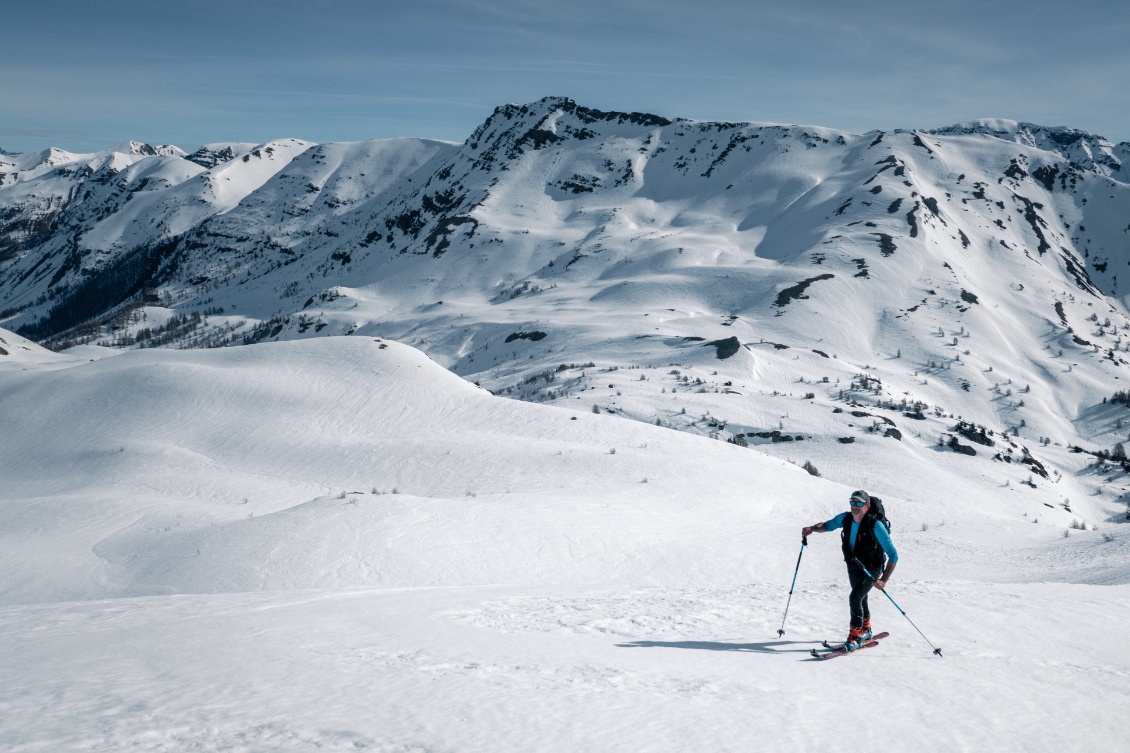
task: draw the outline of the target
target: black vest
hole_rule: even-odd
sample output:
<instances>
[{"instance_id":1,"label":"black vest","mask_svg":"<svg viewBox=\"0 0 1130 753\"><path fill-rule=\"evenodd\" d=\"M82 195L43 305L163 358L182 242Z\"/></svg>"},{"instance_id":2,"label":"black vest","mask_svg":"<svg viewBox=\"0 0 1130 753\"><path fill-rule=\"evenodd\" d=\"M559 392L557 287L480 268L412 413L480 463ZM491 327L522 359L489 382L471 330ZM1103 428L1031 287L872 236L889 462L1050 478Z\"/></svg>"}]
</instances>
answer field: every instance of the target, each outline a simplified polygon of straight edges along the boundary
<instances>
[{"instance_id":1,"label":"black vest","mask_svg":"<svg viewBox=\"0 0 1130 753\"><path fill-rule=\"evenodd\" d=\"M842 529L842 549L846 563L852 564L854 558L858 558L873 577L879 577L886 563L886 555L878 541L874 531L875 526L879 524L877 515L869 511L859 523L854 552L850 545L851 530L854 520L849 513Z\"/></svg>"}]
</instances>

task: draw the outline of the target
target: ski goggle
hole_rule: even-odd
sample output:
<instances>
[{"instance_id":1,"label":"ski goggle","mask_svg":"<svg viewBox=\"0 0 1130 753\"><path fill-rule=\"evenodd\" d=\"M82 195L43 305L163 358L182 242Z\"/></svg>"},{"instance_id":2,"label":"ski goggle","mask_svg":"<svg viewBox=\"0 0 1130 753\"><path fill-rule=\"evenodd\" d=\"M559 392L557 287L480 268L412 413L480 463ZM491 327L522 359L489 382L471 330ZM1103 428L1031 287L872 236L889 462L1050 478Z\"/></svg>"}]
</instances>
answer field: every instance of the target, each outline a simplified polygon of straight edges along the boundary
<instances>
[{"instance_id":1,"label":"ski goggle","mask_svg":"<svg viewBox=\"0 0 1130 753\"><path fill-rule=\"evenodd\" d=\"M856 498L851 498L849 502L851 507L857 508L861 508L866 506L867 502Z\"/></svg>"}]
</instances>

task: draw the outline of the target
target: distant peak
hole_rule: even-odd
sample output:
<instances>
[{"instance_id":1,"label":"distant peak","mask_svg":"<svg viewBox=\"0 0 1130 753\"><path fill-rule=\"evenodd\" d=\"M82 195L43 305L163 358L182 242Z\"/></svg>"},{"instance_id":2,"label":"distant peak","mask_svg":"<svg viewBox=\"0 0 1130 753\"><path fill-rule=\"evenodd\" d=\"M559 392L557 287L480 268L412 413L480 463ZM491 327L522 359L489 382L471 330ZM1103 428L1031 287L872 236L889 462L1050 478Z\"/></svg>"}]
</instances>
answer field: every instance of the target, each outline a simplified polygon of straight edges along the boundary
<instances>
[{"instance_id":1,"label":"distant peak","mask_svg":"<svg viewBox=\"0 0 1130 753\"><path fill-rule=\"evenodd\" d=\"M1097 145L1112 145L1106 138L1083 130L1062 126L1045 126L1037 124L1006 119L986 118L968 121L942 128L929 130L925 132L940 135L963 135L982 134L1015 141L1033 146L1040 146L1040 142L1046 140L1062 146L1068 146L1084 141Z\"/></svg>"},{"instance_id":2,"label":"distant peak","mask_svg":"<svg viewBox=\"0 0 1130 753\"><path fill-rule=\"evenodd\" d=\"M648 113L613 111L603 111L578 104L570 98L562 96L548 96L534 102L522 105L512 103L495 109L495 113L519 115L546 115L558 110L594 121L617 122L629 122L646 125L666 126L675 121L665 117Z\"/></svg>"},{"instance_id":3,"label":"distant peak","mask_svg":"<svg viewBox=\"0 0 1130 753\"><path fill-rule=\"evenodd\" d=\"M570 98L562 96L547 96L534 102L523 104L511 103L496 107L484 126L500 118L504 120L522 120L542 118L557 111L573 115L584 121L591 123L600 122L609 122L630 123L648 126L664 126L672 124L673 120L659 115L638 112L604 111L580 105Z\"/></svg>"},{"instance_id":4,"label":"distant peak","mask_svg":"<svg viewBox=\"0 0 1130 753\"><path fill-rule=\"evenodd\" d=\"M105 151L105 153L117 153L129 155L148 156L157 156L158 152L154 147L146 143L132 140L124 142L118 144Z\"/></svg>"},{"instance_id":5,"label":"distant peak","mask_svg":"<svg viewBox=\"0 0 1130 753\"><path fill-rule=\"evenodd\" d=\"M939 135L970 135L979 134L988 135L1000 138L1005 137L1013 138L1017 134L1019 123L1015 120L996 118L982 118L971 120L941 128L927 130L926 132Z\"/></svg>"},{"instance_id":6,"label":"distant peak","mask_svg":"<svg viewBox=\"0 0 1130 753\"><path fill-rule=\"evenodd\" d=\"M1063 126L1048 126L1005 119L978 119L942 128L929 130L928 133L939 135L985 135L1055 153L1088 169L1106 175L1121 172L1121 160L1114 154L1115 146L1104 137L1079 129Z\"/></svg>"},{"instance_id":7,"label":"distant peak","mask_svg":"<svg viewBox=\"0 0 1130 753\"><path fill-rule=\"evenodd\" d=\"M169 144L162 144L152 147L157 154L163 156L174 156L183 157L187 156L187 152L177 146Z\"/></svg>"},{"instance_id":8,"label":"distant peak","mask_svg":"<svg viewBox=\"0 0 1130 753\"><path fill-rule=\"evenodd\" d=\"M251 151L256 145L251 143L233 142L207 143L185 158L189 161L208 169L220 164L230 161Z\"/></svg>"}]
</instances>

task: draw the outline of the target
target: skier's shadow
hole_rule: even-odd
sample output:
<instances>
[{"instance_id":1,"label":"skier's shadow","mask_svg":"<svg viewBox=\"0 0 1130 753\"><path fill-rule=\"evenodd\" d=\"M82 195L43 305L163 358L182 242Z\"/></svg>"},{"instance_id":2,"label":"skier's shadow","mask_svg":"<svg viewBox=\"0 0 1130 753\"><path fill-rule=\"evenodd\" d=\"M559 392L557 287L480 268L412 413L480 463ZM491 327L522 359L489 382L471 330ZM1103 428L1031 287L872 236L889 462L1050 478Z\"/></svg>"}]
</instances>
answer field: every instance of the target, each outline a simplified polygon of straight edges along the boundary
<instances>
[{"instance_id":1,"label":"skier's shadow","mask_svg":"<svg viewBox=\"0 0 1130 753\"><path fill-rule=\"evenodd\" d=\"M794 653L810 653L812 646L812 641L778 641L755 643L738 643L707 641L633 641L635 642L617 644L617 647L632 648L672 648L697 650L730 651L775 654ZM807 645L805 648L785 648L799 644Z\"/></svg>"}]
</instances>

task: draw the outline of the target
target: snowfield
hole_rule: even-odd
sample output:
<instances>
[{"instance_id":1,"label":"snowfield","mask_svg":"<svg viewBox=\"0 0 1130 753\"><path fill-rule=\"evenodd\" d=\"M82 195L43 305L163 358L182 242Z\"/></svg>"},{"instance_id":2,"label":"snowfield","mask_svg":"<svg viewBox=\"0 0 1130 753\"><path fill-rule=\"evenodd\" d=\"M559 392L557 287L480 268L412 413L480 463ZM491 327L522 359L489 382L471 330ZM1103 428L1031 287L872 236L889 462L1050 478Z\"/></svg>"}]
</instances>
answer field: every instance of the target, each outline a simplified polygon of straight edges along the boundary
<instances>
[{"instance_id":1,"label":"snowfield","mask_svg":"<svg viewBox=\"0 0 1130 753\"><path fill-rule=\"evenodd\" d=\"M461 144L407 138L322 145L296 139L208 144L195 152L128 141L98 154L0 154L0 750L9 751L752 751L1122 751L1130 746L1120 712L1130 700L1130 663L1119 650L1130 610L1130 287L1130 146L1077 130L992 119L935 129L852 134L810 126L700 122L643 113L601 112L558 96L499 108ZM802 550L799 529L837 515L858 487L884 499L901 557L888 593L869 598L882 645L834 662L812 659L810 649L847 635L847 584L837 535L814 535Z\"/></svg>"},{"instance_id":2,"label":"snowfield","mask_svg":"<svg viewBox=\"0 0 1130 753\"><path fill-rule=\"evenodd\" d=\"M1115 649L1130 617L1130 563L1120 507L1093 502L1106 516L1096 530L1067 529L1062 513L1005 487L900 476L910 464L879 441L856 446L858 485L833 483L760 451L605 413L498 398L443 369L418 350L380 337L327 337L215 350L112 350L86 346L55 355L3 330L0 363L0 739L10 751L150 751L1005 750L1120 750L1126 735L1118 710L1130 700L1130 663ZM870 597L876 627L893 633L878 648L829 663L810 659L808 649L847 633L846 580L836 535L814 535L804 553L783 637L777 636L799 550L799 528L842 512L852 488L862 486L885 499L901 559L888 591L944 656L940 658L880 592ZM850 736L836 720L848 711L859 717Z\"/></svg>"}]
</instances>

